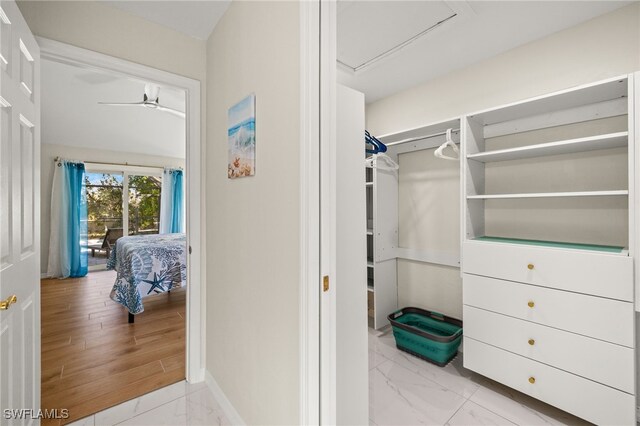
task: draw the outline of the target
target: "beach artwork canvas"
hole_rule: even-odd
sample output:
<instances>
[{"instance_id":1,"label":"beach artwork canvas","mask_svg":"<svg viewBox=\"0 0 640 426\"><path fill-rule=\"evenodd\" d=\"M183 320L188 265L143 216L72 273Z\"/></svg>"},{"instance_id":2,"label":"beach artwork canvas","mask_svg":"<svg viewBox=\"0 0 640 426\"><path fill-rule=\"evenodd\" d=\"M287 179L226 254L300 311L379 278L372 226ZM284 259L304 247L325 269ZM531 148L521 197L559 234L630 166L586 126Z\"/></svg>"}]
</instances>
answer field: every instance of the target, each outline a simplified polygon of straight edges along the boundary
<instances>
[{"instance_id":1,"label":"beach artwork canvas","mask_svg":"<svg viewBox=\"0 0 640 426\"><path fill-rule=\"evenodd\" d=\"M229 109L228 114L228 178L233 179L241 177L253 176L255 173L255 149L256 145L255 134L255 94L251 94Z\"/></svg>"}]
</instances>

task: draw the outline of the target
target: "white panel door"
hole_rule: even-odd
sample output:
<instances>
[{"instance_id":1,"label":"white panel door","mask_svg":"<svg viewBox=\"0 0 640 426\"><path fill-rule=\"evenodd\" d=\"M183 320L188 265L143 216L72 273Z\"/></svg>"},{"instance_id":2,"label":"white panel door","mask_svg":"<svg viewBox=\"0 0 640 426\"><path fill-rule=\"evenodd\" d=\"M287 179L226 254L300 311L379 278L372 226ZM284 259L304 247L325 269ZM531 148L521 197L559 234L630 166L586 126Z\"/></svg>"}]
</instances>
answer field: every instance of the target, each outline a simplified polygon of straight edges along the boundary
<instances>
[{"instance_id":1,"label":"white panel door","mask_svg":"<svg viewBox=\"0 0 640 426\"><path fill-rule=\"evenodd\" d=\"M40 408L40 295L39 291L40 251L40 211L39 66L39 49L15 2L2 0L0 4L0 128L1 134L0 147L0 239L0 406L3 410L0 414L2 424L36 424L40 422L26 410ZM17 419L5 419L5 409L24 410L15 415Z\"/></svg>"}]
</instances>

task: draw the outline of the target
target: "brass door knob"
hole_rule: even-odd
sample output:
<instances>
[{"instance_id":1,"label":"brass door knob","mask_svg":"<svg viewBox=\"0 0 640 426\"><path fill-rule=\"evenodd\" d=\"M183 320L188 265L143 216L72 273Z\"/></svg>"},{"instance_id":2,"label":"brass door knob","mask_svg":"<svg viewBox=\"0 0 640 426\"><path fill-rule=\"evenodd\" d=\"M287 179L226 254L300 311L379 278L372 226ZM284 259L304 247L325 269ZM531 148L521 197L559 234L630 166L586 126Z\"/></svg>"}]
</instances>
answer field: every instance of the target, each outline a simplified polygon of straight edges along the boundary
<instances>
[{"instance_id":1,"label":"brass door knob","mask_svg":"<svg viewBox=\"0 0 640 426\"><path fill-rule=\"evenodd\" d=\"M534 268L534 264L529 263L527 266L527 267L529 270L533 270Z\"/></svg>"},{"instance_id":2,"label":"brass door knob","mask_svg":"<svg viewBox=\"0 0 640 426\"><path fill-rule=\"evenodd\" d=\"M17 296L15 295L9 296L6 300L0 301L0 310L7 310L13 304L17 302Z\"/></svg>"},{"instance_id":3,"label":"brass door knob","mask_svg":"<svg viewBox=\"0 0 640 426\"><path fill-rule=\"evenodd\" d=\"M530 382L528 383L534 384L536 380L534 377L529 377L528 381Z\"/></svg>"},{"instance_id":4,"label":"brass door knob","mask_svg":"<svg viewBox=\"0 0 640 426\"><path fill-rule=\"evenodd\" d=\"M535 340L533 339L529 339L528 342L529 345L533 346L535 344Z\"/></svg>"},{"instance_id":5,"label":"brass door knob","mask_svg":"<svg viewBox=\"0 0 640 426\"><path fill-rule=\"evenodd\" d=\"M527 305L531 308L533 308L535 305L536 304L532 301L529 301Z\"/></svg>"}]
</instances>

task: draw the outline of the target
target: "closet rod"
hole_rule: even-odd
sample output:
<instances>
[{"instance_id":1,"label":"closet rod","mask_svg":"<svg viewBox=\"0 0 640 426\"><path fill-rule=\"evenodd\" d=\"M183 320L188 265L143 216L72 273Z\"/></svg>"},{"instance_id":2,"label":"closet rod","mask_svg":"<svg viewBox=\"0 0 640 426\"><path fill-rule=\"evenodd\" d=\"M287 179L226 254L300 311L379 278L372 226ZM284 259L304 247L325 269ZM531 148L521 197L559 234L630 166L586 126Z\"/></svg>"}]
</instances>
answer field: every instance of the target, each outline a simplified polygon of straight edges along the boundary
<instances>
[{"instance_id":1,"label":"closet rod","mask_svg":"<svg viewBox=\"0 0 640 426\"><path fill-rule=\"evenodd\" d=\"M406 139L394 142L384 144L388 147L397 145L421 140L446 135L446 131L441 132L428 135L411 138ZM452 133L459 133L461 129L452 129Z\"/></svg>"}]
</instances>

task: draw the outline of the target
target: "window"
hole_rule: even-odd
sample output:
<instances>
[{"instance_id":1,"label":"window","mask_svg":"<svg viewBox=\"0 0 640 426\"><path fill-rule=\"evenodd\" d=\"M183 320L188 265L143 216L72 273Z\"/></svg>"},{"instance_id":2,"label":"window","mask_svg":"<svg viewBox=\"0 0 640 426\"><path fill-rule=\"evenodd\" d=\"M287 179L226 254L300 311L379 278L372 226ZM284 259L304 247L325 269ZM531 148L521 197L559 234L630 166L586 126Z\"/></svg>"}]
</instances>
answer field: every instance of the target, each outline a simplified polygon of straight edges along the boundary
<instances>
[{"instance_id":1,"label":"window","mask_svg":"<svg viewBox=\"0 0 640 426\"><path fill-rule=\"evenodd\" d=\"M84 182L87 194L87 224L90 253L89 262L90 269L102 269L106 263L110 248L117 238L123 235L142 235L159 233L162 169L114 165L97 165L87 164Z\"/></svg>"},{"instance_id":2,"label":"window","mask_svg":"<svg viewBox=\"0 0 640 426\"><path fill-rule=\"evenodd\" d=\"M86 172L84 181L87 195L87 205L88 239L102 239L108 229L118 228L123 229L123 205L122 201L123 193L123 174L109 173L94 173Z\"/></svg>"},{"instance_id":3,"label":"window","mask_svg":"<svg viewBox=\"0 0 640 426\"><path fill-rule=\"evenodd\" d=\"M128 222L129 235L152 234L159 234L160 205L161 183L161 177L145 175L129 175L128 186L129 193Z\"/></svg>"}]
</instances>

